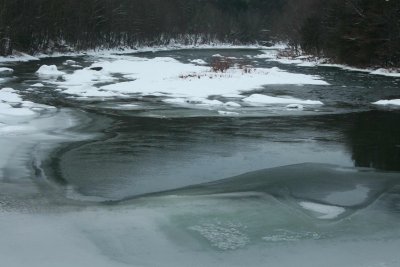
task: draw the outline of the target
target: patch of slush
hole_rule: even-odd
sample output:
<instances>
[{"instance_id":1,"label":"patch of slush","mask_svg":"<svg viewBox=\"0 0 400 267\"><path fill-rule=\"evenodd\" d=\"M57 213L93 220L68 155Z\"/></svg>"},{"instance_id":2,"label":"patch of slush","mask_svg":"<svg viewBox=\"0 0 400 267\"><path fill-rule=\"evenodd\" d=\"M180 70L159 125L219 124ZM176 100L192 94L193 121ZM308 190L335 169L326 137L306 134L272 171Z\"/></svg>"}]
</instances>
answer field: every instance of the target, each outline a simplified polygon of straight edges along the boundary
<instances>
[{"instance_id":1,"label":"patch of slush","mask_svg":"<svg viewBox=\"0 0 400 267\"><path fill-rule=\"evenodd\" d=\"M42 65L35 73L41 76L60 76L66 73L63 72L58 70L56 65L49 65L51 66L46 65Z\"/></svg>"},{"instance_id":2,"label":"patch of slush","mask_svg":"<svg viewBox=\"0 0 400 267\"><path fill-rule=\"evenodd\" d=\"M393 99L391 100L380 100L376 102L375 102L372 104L379 105L393 105L400 106L400 99Z\"/></svg>"},{"instance_id":3,"label":"patch of slush","mask_svg":"<svg viewBox=\"0 0 400 267\"><path fill-rule=\"evenodd\" d=\"M238 224L229 222L227 223L218 222L214 223L206 223L189 227L190 230L197 232L209 242L212 246L217 248L221 250L234 250L242 248L246 246L250 241L250 239L243 231L246 227L241 224Z\"/></svg>"},{"instance_id":4,"label":"patch of slush","mask_svg":"<svg viewBox=\"0 0 400 267\"><path fill-rule=\"evenodd\" d=\"M293 104L312 105L323 105L323 103L319 101L311 100L304 100L293 98L274 97L260 94L254 94L241 100L255 106L261 105L278 104L288 104L287 108L299 108L299 106L292 106Z\"/></svg>"},{"instance_id":5,"label":"patch of slush","mask_svg":"<svg viewBox=\"0 0 400 267\"><path fill-rule=\"evenodd\" d=\"M292 242L304 240L317 240L321 238L321 235L315 232L297 232L281 229L277 229L279 230L276 230L271 234L262 237L262 240L269 242Z\"/></svg>"},{"instance_id":6,"label":"patch of slush","mask_svg":"<svg viewBox=\"0 0 400 267\"><path fill-rule=\"evenodd\" d=\"M303 208L316 214L317 214L317 218L322 219L333 219L337 217L346 211L343 207L334 206L326 205L310 202L300 202L299 205Z\"/></svg>"}]
</instances>

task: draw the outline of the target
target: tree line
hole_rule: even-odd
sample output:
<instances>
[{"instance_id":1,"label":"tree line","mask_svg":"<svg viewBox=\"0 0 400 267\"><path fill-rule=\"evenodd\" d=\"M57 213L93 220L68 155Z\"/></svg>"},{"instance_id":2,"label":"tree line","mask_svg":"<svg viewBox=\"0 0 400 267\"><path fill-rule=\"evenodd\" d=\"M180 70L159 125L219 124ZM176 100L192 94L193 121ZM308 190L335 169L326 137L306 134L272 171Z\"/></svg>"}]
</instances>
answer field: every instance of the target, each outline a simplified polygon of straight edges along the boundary
<instances>
[{"instance_id":1,"label":"tree line","mask_svg":"<svg viewBox=\"0 0 400 267\"><path fill-rule=\"evenodd\" d=\"M400 67L400 0L206 0L29 0L0 0L0 55L10 54L13 49L30 53L60 51L67 49L81 50L97 48L135 47L142 45L167 45L173 40L185 44L209 43L216 41L235 43L243 43L287 41L295 51L327 57L335 62L361 66L371 66Z\"/></svg>"},{"instance_id":2,"label":"tree line","mask_svg":"<svg viewBox=\"0 0 400 267\"><path fill-rule=\"evenodd\" d=\"M400 0L306 0L302 1L294 0L288 0L283 15L284 21L280 22L281 33L285 35L294 49L300 49L309 54L327 57L338 63L344 63L356 66L367 66L400 67Z\"/></svg>"},{"instance_id":3,"label":"tree line","mask_svg":"<svg viewBox=\"0 0 400 267\"><path fill-rule=\"evenodd\" d=\"M0 0L0 54L8 54L14 49L32 53L54 49L59 51L68 45L74 49L111 48L124 46L133 47L140 45L161 45L169 43L172 39L185 43L205 43L218 40L228 42L247 43L263 39L266 31L281 1L273 0L167 0L67 0Z\"/></svg>"}]
</instances>

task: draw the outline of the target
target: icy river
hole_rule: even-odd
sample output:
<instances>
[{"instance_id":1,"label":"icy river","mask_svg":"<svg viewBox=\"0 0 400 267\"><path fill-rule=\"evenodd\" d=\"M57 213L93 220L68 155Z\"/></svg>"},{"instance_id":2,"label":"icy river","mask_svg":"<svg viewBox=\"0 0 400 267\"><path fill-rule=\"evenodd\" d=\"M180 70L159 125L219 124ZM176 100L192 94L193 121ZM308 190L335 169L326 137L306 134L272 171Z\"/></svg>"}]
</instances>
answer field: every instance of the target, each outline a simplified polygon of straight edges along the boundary
<instances>
[{"instance_id":1,"label":"icy river","mask_svg":"<svg viewBox=\"0 0 400 267\"><path fill-rule=\"evenodd\" d=\"M0 266L10 267L131 266L253 266L400 267L400 101L381 101L400 99L400 78L383 76L326 65L318 66L302 60L276 60L276 50L240 49L173 50L130 54L87 55L47 58L32 61L0 63ZM229 61L233 66L224 73L211 71L210 64L219 58Z\"/></svg>"}]
</instances>

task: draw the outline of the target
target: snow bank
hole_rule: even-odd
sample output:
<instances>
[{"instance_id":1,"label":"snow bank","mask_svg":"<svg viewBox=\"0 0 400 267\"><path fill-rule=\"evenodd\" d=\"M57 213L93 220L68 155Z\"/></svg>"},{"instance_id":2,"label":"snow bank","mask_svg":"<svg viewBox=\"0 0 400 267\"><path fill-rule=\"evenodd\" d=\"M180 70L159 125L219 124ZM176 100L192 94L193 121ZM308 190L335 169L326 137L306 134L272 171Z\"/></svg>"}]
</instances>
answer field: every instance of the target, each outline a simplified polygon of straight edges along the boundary
<instances>
[{"instance_id":1,"label":"snow bank","mask_svg":"<svg viewBox=\"0 0 400 267\"><path fill-rule=\"evenodd\" d=\"M18 52L14 55L4 57L0 57L0 62L25 62L30 61L39 60L39 58L31 56L27 54Z\"/></svg>"},{"instance_id":2,"label":"snow bank","mask_svg":"<svg viewBox=\"0 0 400 267\"><path fill-rule=\"evenodd\" d=\"M376 102L375 102L372 104L379 105L399 105L400 107L400 99L393 99L391 100L380 100Z\"/></svg>"},{"instance_id":3,"label":"snow bank","mask_svg":"<svg viewBox=\"0 0 400 267\"><path fill-rule=\"evenodd\" d=\"M317 58L308 55L295 57L279 57L279 50L261 50L262 54L257 55L250 58L261 59L267 59L267 61L271 61L278 62L282 64L292 64L301 67L316 67L320 66L325 67L333 67L341 69L350 71L363 72L375 75L379 75L393 77L400 77L400 70L396 69L392 70L383 68L376 69L368 68L360 68L352 67L347 65L339 64L330 64L328 59L324 58Z\"/></svg>"},{"instance_id":4,"label":"snow bank","mask_svg":"<svg viewBox=\"0 0 400 267\"><path fill-rule=\"evenodd\" d=\"M346 211L344 208L336 206L325 205L311 202L300 202L299 205L303 208L312 212L315 213L319 214L316 218L323 219L333 219L337 217Z\"/></svg>"},{"instance_id":5,"label":"snow bank","mask_svg":"<svg viewBox=\"0 0 400 267\"><path fill-rule=\"evenodd\" d=\"M382 68L375 70L369 73L376 75L381 75L395 77L400 77L400 72L398 72L399 70L396 72L394 72L390 70Z\"/></svg>"},{"instance_id":6,"label":"snow bank","mask_svg":"<svg viewBox=\"0 0 400 267\"><path fill-rule=\"evenodd\" d=\"M10 68L4 67L0 67L0 74L12 74L14 70Z\"/></svg>"},{"instance_id":7,"label":"snow bank","mask_svg":"<svg viewBox=\"0 0 400 267\"><path fill-rule=\"evenodd\" d=\"M181 50L190 49L258 49L283 49L287 47L287 45L280 43L270 47L254 44L256 45L234 45L226 43L222 43L198 44L187 45L171 42L171 45L153 46L143 46L135 48L127 47L120 47L112 49L106 49L98 48L96 49L78 52L69 52L61 53L57 52L50 54L40 54L35 57L24 53L18 52L11 56L4 57L0 57L0 62L24 62L28 61L39 60L42 58L58 57L71 56L84 56L89 55L99 57L107 57L112 56L116 54L129 54L146 52L169 51ZM68 64L65 65L70 65L71 63L64 62ZM76 66L75 64L70 66Z\"/></svg>"},{"instance_id":8,"label":"snow bank","mask_svg":"<svg viewBox=\"0 0 400 267\"><path fill-rule=\"evenodd\" d=\"M66 73L63 72L58 70L57 67L58 66L53 65L47 66L49 65L42 65L36 72L36 74L46 76L60 76Z\"/></svg>"},{"instance_id":9,"label":"snow bank","mask_svg":"<svg viewBox=\"0 0 400 267\"><path fill-rule=\"evenodd\" d=\"M242 100L242 101L246 102L252 105L256 105L281 104L290 104L286 107L289 108L299 108L300 106L294 104L315 105L323 105L323 103L319 101L308 100L304 100L293 98L274 97L260 94L254 94Z\"/></svg>"}]
</instances>

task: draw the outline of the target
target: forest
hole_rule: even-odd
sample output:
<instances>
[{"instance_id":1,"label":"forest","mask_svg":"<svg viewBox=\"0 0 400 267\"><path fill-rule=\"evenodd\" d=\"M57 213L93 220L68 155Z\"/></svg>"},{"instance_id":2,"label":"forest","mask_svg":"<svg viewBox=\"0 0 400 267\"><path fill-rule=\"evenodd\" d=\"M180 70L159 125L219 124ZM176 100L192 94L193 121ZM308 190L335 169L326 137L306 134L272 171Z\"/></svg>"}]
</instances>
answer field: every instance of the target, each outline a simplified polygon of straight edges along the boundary
<instances>
[{"instance_id":1,"label":"forest","mask_svg":"<svg viewBox=\"0 0 400 267\"><path fill-rule=\"evenodd\" d=\"M0 55L9 55L14 50L30 53L76 50L84 50L98 48L111 48L162 45L167 45L173 42L184 44L198 44L218 42L237 44L257 43L267 45L280 41L287 42L297 54L305 53L320 57L327 57L333 62L350 64L356 66L369 66L400 67L400 1L396 0L208 0L89 0L82 1L74 0L65 1L55 0L0 0Z\"/></svg>"}]
</instances>

